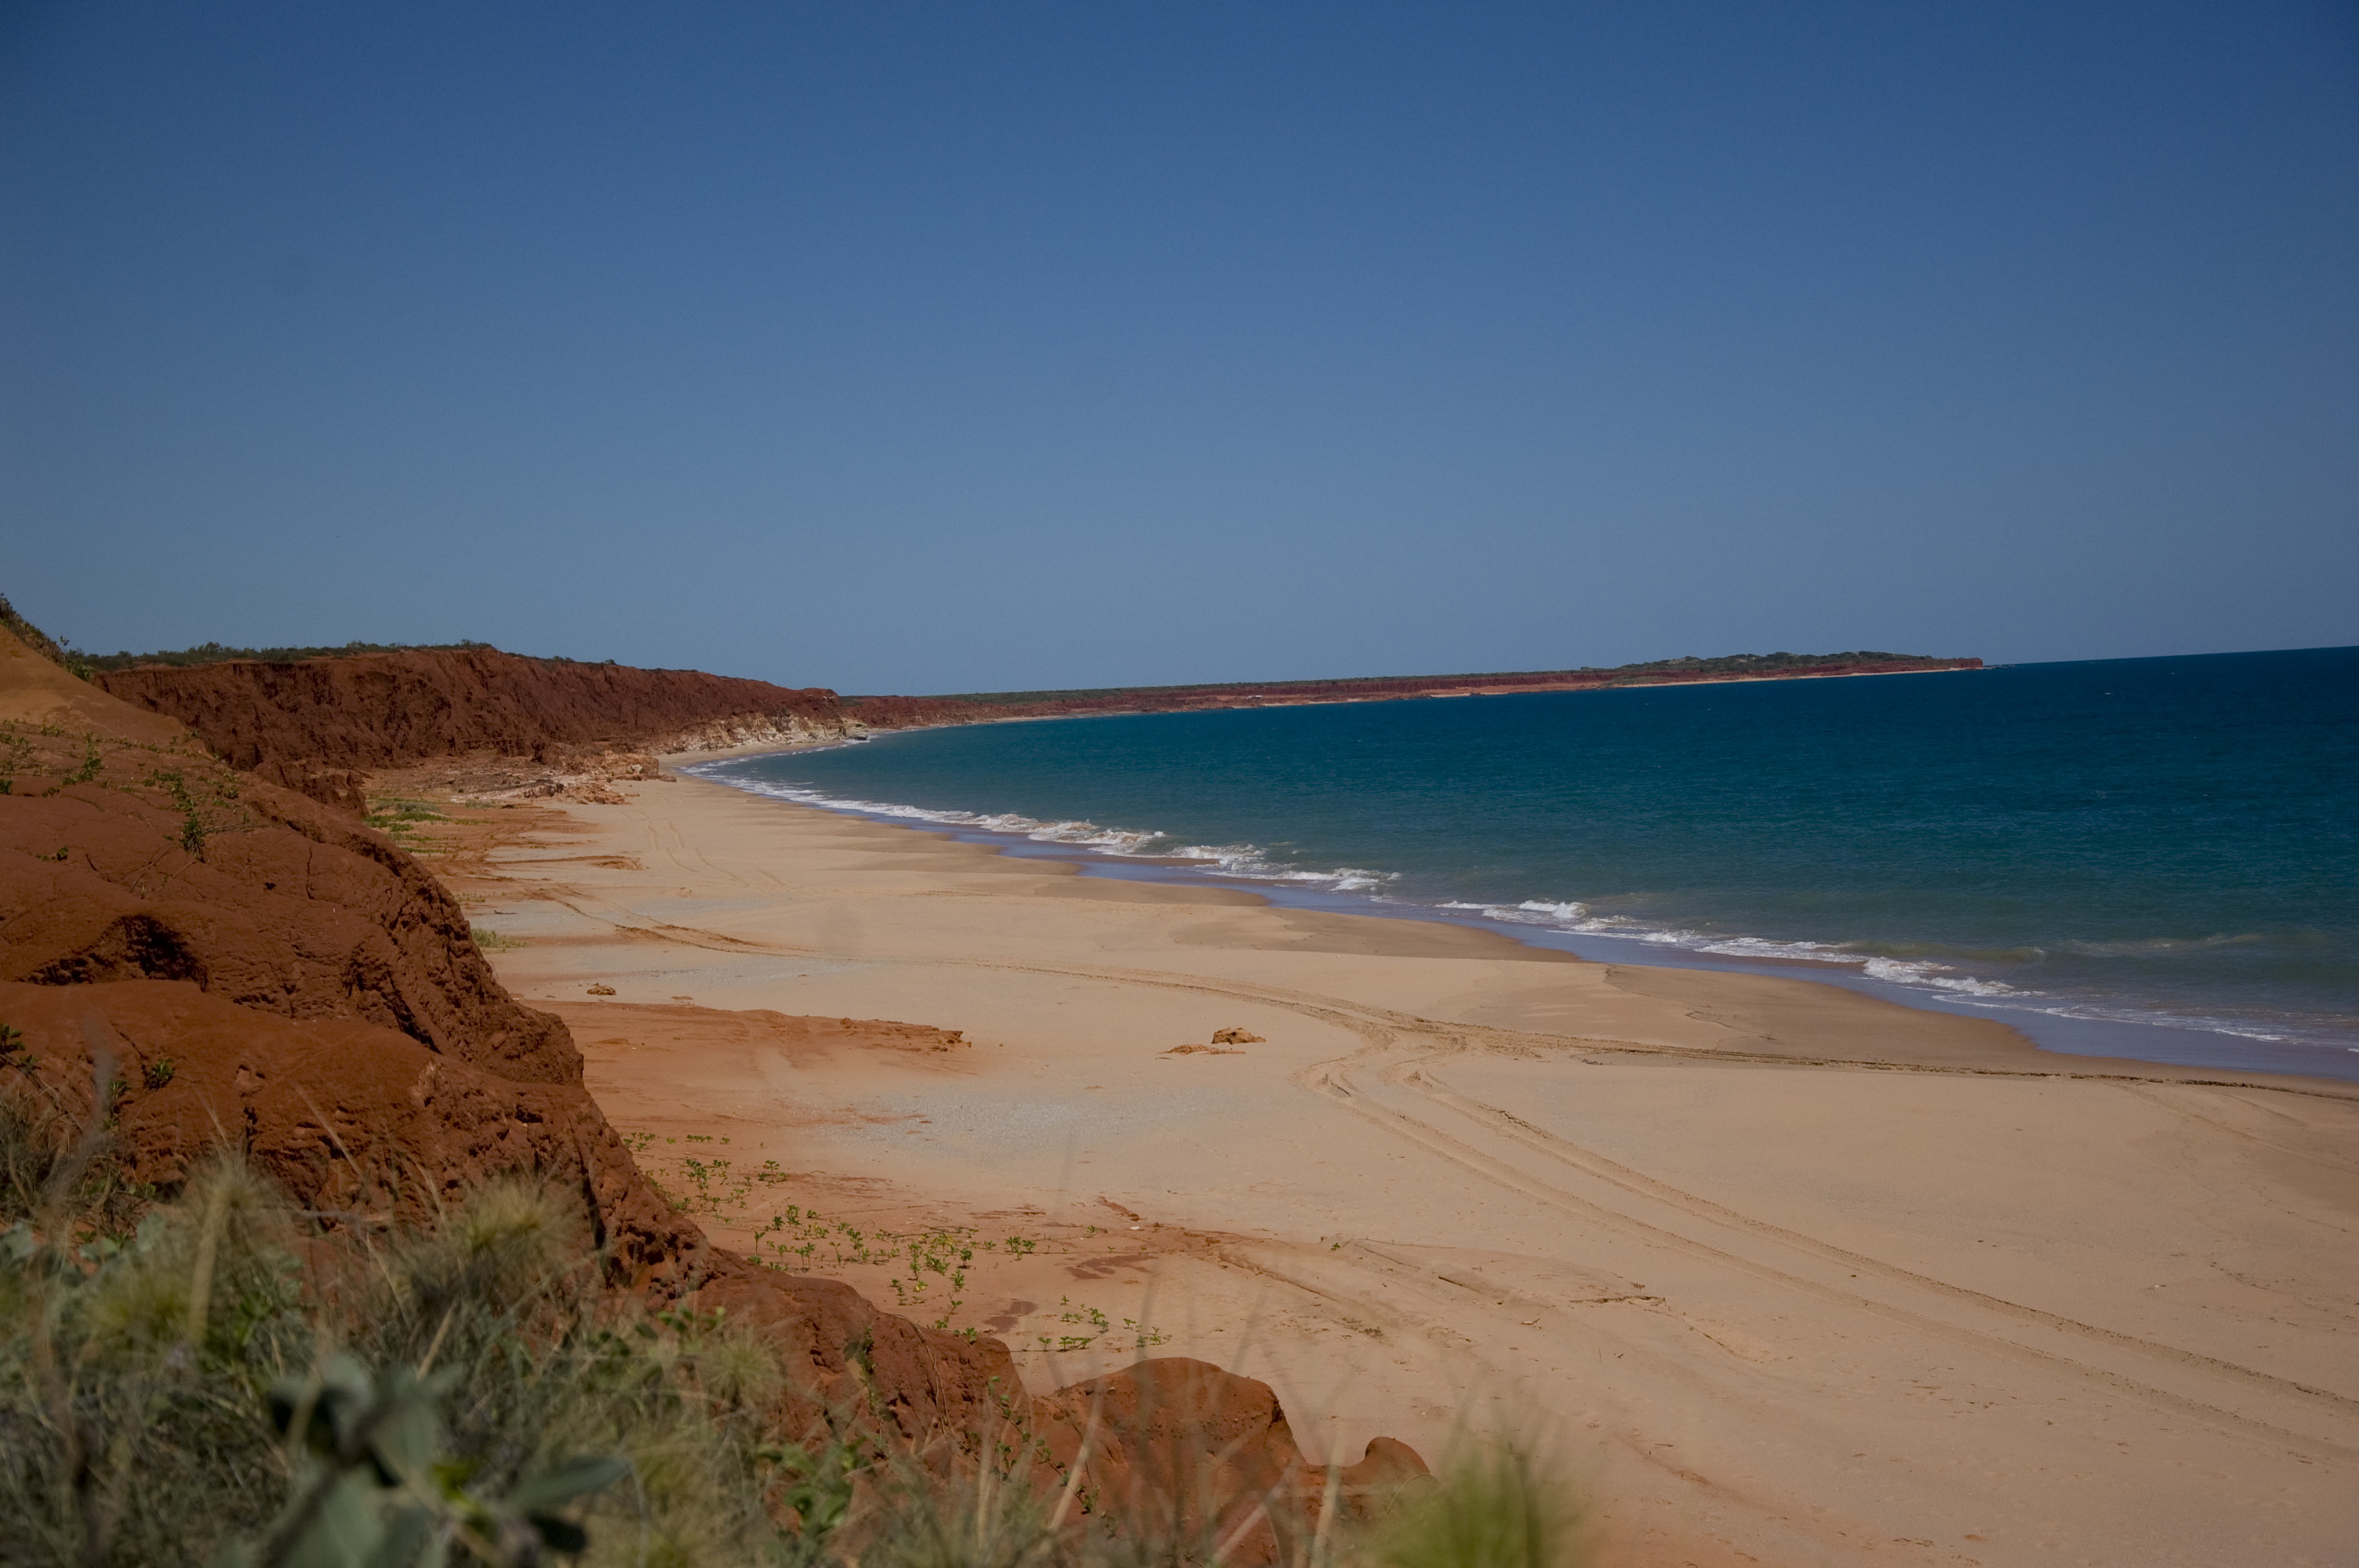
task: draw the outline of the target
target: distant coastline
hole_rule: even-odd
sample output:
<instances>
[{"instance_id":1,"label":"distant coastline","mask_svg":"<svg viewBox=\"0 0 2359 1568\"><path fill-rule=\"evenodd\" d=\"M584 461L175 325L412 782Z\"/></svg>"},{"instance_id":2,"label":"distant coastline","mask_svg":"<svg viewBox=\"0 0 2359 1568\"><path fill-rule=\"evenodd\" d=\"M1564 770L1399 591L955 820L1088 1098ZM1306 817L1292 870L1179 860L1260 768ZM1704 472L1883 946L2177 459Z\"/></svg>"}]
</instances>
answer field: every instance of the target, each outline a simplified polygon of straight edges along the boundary
<instances>
[{"instance_id":1,"label":"distant coastline","mask_svg":"<svg viewBox=\"0 0 2359 1568\"><path fill-rule=\"evenodd\" d=\"M1982 659L1875 652L1740 654L1571 669L947 694L844 696L829 687L788 688L760 680L516 654L474 642L443 645L372 644L252 649L211 643L182 650L99 655L61 644L56 661L114 696L190 723L227 761L347 807L352 778L321 779L323 766L341 775L481 749L535 755L550 745L719 752L822 745L886 731L1039 718L1190 711L1981 670Z\"/></svg>"},{"instance_id":2,"label":"distant coastline","mask_svg":"<svg viewBox=\"0 0 2359 1568\"><path fill-rule=\"evenodd\" d=\"M1767 654L1680 658L1613 666L1529 672L1506 672L956 694L922 697L853 696L842 699L852 714L875 729L1089 714L1146 713L1711 684L1981 670L1982 659L1857 651L1825 654Z\"/></svg>"}]
</instances>

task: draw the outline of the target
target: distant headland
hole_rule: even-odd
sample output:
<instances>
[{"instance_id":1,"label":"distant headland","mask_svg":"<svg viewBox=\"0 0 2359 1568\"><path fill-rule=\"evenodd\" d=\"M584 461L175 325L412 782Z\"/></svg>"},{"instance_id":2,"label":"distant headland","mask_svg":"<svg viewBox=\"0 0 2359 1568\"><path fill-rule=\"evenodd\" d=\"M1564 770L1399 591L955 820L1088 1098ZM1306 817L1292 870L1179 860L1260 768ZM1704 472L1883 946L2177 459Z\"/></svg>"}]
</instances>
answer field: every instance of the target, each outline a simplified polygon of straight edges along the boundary
<instances>
[{"instance_id":1,"label":"distant headland","mask_svg":"<svg viewBox=\"0 0 2359 1568\"><path fill-rule=\"evenodd\" d=\"M1515 694L1545 691L1981 669L1983 660L1857 651L1822 654L1742 654L1706 658L1690 656L1605 667L1535 671L957 694L921 698L853 697L845 700L854 706L917 701L974 708L973 718L1024 717L1101 711L1147 711Z\"/></svg>"}]
</instances>

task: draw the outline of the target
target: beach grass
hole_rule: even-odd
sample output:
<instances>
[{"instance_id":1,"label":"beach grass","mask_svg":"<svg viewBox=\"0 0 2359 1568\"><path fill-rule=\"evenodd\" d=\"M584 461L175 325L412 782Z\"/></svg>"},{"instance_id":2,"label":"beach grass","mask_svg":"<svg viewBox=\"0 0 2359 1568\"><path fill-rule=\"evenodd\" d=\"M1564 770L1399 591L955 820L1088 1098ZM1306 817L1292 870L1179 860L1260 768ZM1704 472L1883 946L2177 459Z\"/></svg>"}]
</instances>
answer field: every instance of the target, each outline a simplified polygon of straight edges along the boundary
<instances>
[{"instance_id":1,"label":"beach grass","mask_svg":"<svg viewBox=\"0 0 2359 1568\"><path fill-rule=\"evenodd\" d=\"M104 1123L79 1121L28 1076L0 1091L0 1517L9 1521L8 1562L46 1566L211 1563L224 1568L408 1568L443 1563L897 1564L904 1568L1130 1568L1149 1563L1248 1566L1202 1522L1236 1515L1238 1498L1159 1515L1108 1515L1013 1417L1006 1440L911 1452L877 1411L842 1407L795 1431L780 1424L788 1368L762 1336L687 1302L663 1308L615 1293L570 1203L527 1177L493 1179L416 1226L376 1216L306 1214L231 1149L212 1155L168 1195L133 1186L110 1154ZM1539 1474L1519 1460L1479 1464L1349 1529L1326 1506L1256 1539L1295 1568L1569 1568L1575 1552Z\"/></svg>"}]
</instances>

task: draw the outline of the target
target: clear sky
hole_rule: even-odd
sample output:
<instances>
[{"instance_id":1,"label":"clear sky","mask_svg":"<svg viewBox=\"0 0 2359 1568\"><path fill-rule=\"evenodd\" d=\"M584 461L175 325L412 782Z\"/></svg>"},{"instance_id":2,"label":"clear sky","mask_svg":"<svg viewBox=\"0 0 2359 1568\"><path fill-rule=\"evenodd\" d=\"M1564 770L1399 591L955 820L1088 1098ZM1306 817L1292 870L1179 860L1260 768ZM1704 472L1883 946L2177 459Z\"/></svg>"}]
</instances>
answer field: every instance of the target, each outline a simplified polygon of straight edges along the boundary
<instances>
[{"instance_id":1,"label":"clear sky","mask_svg":"<svg viewBox=\"0 0 2359 1568\"><path fill-rule=\"evenodd\" d=\"M84 648L484 639L522 651L711 669L864 693L1556 667L1690 654L1872 648L2033 660L2359 643L2359 8L2332 0L1548 4L675 4L14 3L0 8L0 593Z\"/></svg>"}]
</instances>

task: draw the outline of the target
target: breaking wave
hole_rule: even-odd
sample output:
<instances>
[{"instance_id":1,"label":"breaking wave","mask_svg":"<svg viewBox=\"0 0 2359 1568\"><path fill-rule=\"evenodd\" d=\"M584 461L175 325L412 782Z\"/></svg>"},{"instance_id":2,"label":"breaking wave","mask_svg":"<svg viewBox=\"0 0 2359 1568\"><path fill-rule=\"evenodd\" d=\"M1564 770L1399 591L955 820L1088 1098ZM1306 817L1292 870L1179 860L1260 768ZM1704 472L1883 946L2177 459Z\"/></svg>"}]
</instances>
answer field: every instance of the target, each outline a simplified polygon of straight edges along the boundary
<instances>
[{"instance_id":1,"label":"breaking wave","mask_svg":"<svg viewBox=\"0 0 2359 1568\"><path fill-rule=\"evenodd\" d=\"M1045 820L1011 813L985 814L838 796L807 787L751 779L728 772L724 763L691 765L682 771L752 793L799 804L881 817L911 820L1080 848L1123 858L1192 863L1207 874L1248 880L1308 884L1340 892L1370 892L1397 879L1396 873L1346 867L1324 871L1304 870L1274 860L1263 848L1252 844L1195 845L1158 831L1106 827L1082 820Z\"/></svg>"},{"instance_id":2,"label":"breaking wave","mask_svg":"<svg viewBox=\"0 0 2359 1568\"><path fill-rule=\"evenodd\" d=\"M1962 973L1954 967L1927 960L1901 960L1867 955L1848 945L1723 935L1651 925L1622 916L1595 914L1580 902L1533 900L1512 904L1448 902L1439 907L1473 913L1486 919L1581 935L1605 936L1724 957L1851 966L1875 979L1896 984L1971 997L2031 997L2038 994L2003 982Z\"/></svg>"},{"instance_id":3,"label":"breaking wave","mask_svg":"<svg viewBox=\"0 0 2359 1568\"><path fill-rule=\"evenodd\" d=\"M1893 957L1871 950L1875 945L1777 939L1708 932L1598 912L1581 901L1536 899L1509 903L1448 900L1428 904L1398 897L1371 896L1396 916L1421 906L1515 925L1581 935L1603 937L1739 960L1799 962L1845 968L1873 979L1942 1000L2076 1019L2169 1025L2277 1044L2299 1037L2258 1028L2246 1021L2148 1007L2116 1007L2067 1000L1926 957ZM881 818L919 822L1071 847L1113 857L1184 865L1204 875L1311 887L1327 892L1375 895L1403 880L1400 872L1353 867L1311 870L1286 864L1263 847L1247 843L1196 844L1157 830L1110 827L1081 819L1049 820L1011 813L980 813L837 795L814 788L743 776L718 761L681 770L746 792L802 805ZM2206 940L2069 945L2075 947L2146 952L2244 945L2248 937L2224 936Z\"/></svg>"}]
</instances>

